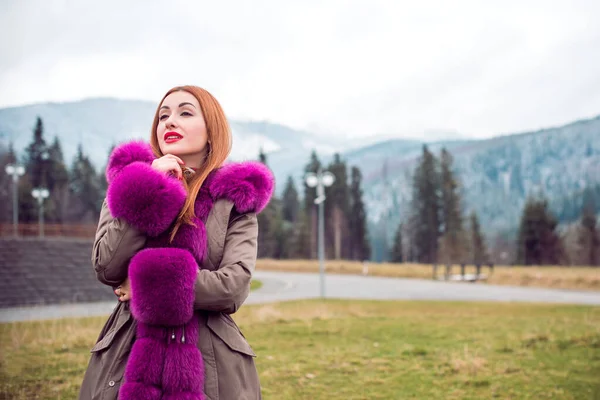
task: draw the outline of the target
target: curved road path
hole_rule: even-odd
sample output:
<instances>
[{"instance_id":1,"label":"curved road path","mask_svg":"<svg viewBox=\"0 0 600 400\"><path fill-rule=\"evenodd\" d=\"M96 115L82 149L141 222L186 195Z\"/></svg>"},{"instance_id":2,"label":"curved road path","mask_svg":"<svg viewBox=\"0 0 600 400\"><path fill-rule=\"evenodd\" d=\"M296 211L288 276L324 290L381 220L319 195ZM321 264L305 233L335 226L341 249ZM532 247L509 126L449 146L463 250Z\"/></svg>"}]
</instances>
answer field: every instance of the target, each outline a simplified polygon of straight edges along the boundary
<instances>
[{"instance_id":1,"label":"curved road path","mask_svg":"<svg viewBox=\"0 0 600 400\"><path fill-rule=\"evenodd\" d=\"M518 287L456 282L445 282L429 280L329 274L325 278L326 297L348 299L468 301L531 302L600 305L600 292ZM292 273L257 271L253 277L263 282L263 286L250 294L246 304L256 304L290 300L318 298L320 291L320 281L319 274L309 273ZM20 308L10 308L0 309L0 322L99 315L109 314L115 305L115 301L96 303L86 303Z\"/></svg>"}]
</instances>

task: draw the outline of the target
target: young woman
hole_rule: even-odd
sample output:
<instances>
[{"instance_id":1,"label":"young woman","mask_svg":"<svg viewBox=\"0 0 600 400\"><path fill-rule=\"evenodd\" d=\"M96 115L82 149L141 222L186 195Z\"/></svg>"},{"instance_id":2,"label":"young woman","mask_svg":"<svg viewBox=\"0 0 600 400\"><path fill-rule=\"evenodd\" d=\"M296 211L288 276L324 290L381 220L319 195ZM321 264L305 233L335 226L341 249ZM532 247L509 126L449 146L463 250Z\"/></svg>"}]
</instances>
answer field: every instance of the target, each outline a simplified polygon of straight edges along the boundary
<instances>
[{"instance_id":1,"label":"young woman","mask_svg":"<svg viewBox=\"0 0 600 400\"><path fill-rule=\"evenodd\" d=\"M254 353L230 315L238 310L248 295L257 254L257 214L266 206L273 192L273 176L264 165L253 162L224 164L231 148L231 134L227 120L217 100L205 90L193 85L170 89L160 103L154 118L149 145L141 142L126 143L113 150L107 168L108 191L101 214L92 254L92 261L99 281L115 288L119 302L101 332L92 354L79 395L80 400L111 399L236 400L261 398L259 381L254 362Z\"/></svg>"}]
</instances>

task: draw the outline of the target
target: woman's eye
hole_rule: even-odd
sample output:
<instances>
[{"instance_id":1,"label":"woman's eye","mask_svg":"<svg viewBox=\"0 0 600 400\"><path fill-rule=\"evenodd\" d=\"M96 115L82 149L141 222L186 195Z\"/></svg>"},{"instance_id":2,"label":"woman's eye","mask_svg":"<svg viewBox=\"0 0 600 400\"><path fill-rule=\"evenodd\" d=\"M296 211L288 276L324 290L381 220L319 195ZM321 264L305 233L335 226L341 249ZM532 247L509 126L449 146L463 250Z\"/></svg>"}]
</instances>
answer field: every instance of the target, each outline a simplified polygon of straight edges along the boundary
<instances>
[{"instance_id":1,"label":"woman's eye","mask_svg":"<svg viewBox=\"0 0 600 400\"><path fill-rule=\"evenodd\" d=\"M167 116L169 115L163 114L165 115L161 115L159 118L160 121L164 120L169 117Z\"/></svg>"},{"instance_id":2,"label":"woman's eye","mask_svg":"<svg viewBox=\"0 0 600 400\"><path fill-rule=\"evenodd\" d=\"M189 112L185 111L181 113L181 116L191 116L193 115Z\"/></svg>"}]
</instances>

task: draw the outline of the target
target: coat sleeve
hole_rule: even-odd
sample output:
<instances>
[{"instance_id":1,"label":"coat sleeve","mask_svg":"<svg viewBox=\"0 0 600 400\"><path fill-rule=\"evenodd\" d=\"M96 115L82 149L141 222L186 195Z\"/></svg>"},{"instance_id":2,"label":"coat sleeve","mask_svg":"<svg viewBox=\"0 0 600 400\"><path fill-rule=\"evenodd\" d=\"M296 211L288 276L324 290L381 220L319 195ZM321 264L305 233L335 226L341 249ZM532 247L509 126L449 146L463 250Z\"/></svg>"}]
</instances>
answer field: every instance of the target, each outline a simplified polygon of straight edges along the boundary
<instances>
[{"instance_id":1,"label":"coat sleeve","mask_svg":"<svg viewBox=\"0 0 600 400\"><path fill-rule=\"evenodd\" d=\"M195 284L195 302L194 306L196 309L221 312L230 314L237 311L249 295L251 278L255 267L257 256L257 249L258 227L257 217L255 213L247 213L233 217L227 229L223 252L223 257L218 269L213 271L203 269L199 270Z\"/></svg>"},{"instance_id":2,"label":"coat sleeve","mask_svg":"<svg viewBox=\"0 0 600 400\"><path fill-rule=\"evenodd\" d=\"M134 254L144 247L147 238L138 230L119 218L113 218L108 208L106 200L105 200L102 207L93 247L91 260L98 280L104 284L111 286L117 286L123 282L127 277L129 261Z\"/></svg>"}]
</instances>

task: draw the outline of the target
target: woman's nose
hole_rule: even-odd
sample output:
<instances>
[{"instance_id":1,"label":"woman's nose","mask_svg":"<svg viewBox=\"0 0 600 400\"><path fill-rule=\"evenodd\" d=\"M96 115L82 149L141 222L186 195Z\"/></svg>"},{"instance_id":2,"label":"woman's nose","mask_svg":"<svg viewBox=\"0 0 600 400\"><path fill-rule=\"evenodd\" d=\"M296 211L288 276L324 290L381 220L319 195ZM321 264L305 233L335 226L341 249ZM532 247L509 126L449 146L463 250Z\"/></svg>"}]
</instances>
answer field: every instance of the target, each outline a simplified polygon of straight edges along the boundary
<instances>
[{"instance_id":1,"label":"woman's nose","mask_svg":"<svg viewBox=\"0 0 600 400\"><path fill-rule=\"evenodd\" d=\"M176 127L176 124L175 119L173 115L169 116L165 123L165 126L168 128L172 128Z\"/></svg>"}]
</instances>

